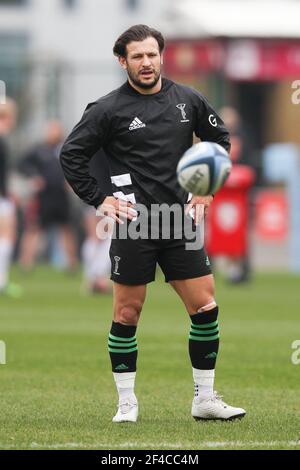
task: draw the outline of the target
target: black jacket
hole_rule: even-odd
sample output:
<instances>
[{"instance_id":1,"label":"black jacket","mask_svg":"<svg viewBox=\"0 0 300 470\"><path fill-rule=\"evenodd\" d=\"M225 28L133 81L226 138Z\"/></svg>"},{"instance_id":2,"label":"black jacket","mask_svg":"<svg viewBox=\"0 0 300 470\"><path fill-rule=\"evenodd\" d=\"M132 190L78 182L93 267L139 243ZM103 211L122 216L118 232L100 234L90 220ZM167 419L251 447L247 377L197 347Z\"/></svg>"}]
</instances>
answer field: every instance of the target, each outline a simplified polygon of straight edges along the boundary
<instances>
[{"instance_id":1,"label":"black jacket","mask_svg":"<svg viewBox=\"0 0 300 470\"><path fill-rule=\"evenodd\" d=\"M81 120L75 127L63 146L60 158L65 176L77 195L87 203L96 207L103 201L106 195L95 179L89 173L89 161L99 148L103 147L108 159L113 186L113 194L117 197L125 197L133 202L149 205L153 203L184 204L187 200L187 193L177 184L176 169L179 160L183 154L193 143L193 131L201 140L217 142L228 151L230 147L229 134L220 118L202 95L194 89L176 83L164 78L160 92L150 95L139 94L128 82L95 102L88 105Z\"/></svg>"},{"instance_id":2,"label":"black jacket","mask_svg":"<svg viewBox=\"0 0 300 470\"><path fill-rule=\"evenodd\" d=\"M46 143L40 143L33 147L25 156L21 161L19 165L19 169L24 175L29 177L38 176L42 177L45 183L47 190L54 193L57 191L65 191L65 180L59 161L59 156L61 148L61 144L55 145L50 145Z\"/></svg>"}]
</instances>

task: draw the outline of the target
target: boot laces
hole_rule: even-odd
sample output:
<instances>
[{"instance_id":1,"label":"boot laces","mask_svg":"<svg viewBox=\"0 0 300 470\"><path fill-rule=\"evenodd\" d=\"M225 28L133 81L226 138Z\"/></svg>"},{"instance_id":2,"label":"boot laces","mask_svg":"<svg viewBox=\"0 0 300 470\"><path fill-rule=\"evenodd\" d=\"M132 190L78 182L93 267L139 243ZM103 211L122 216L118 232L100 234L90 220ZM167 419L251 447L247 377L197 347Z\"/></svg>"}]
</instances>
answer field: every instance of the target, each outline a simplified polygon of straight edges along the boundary
<instances>
[{"instance_id":1,"label":"boot laces","mask_svg":"<svg viewBox=\"0 0 300 470\"><path fill-rule=\"evenodd\" d=\"M214 392L214 396L212 397L212 401L216 402L223 406L223 407L227 407L228 406L223 400L223 396L217 393L219 392L215 391Z\"/></svg>"},{"instance_id":2,"label":"boot laces","mask_svg":"<svg viewBox=\"0 0 300 470\"><path fill-rule=\"evenodd\" d=\"M136 405L136 402L129 398L126 399L119 403L118 407L123 415L123 413L128 413L132 407Z\"/></svg>"}]
</instances>

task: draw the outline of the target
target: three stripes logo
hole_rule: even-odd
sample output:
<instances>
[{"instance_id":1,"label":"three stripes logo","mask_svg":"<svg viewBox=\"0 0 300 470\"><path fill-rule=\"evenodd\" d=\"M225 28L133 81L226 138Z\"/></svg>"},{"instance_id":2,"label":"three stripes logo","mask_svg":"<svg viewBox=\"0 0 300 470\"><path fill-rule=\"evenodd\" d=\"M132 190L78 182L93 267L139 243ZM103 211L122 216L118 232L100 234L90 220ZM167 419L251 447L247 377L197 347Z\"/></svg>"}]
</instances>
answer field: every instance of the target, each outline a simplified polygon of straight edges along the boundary
<instances>
[{"instance_id":1,"label":"three stripes logo","mask_svg":"<svg viewBox=\"0 0 300 470\"><path fill-rule=\"evenodd\" d=\"M129 127L129 129L130 131L145 127L146 127L146 123L145 125L138 117L135 117L133 121L131 123Z\"/></svg>"},{"instance_id":2,"label":"three stripes logo","mask_svg":"<svg viewBox=\"0 0 300 470\"><path fill-rule=\"evenodd\" d=\"M215 359L217 357L217 353L215 352L214 352L207 354L205 357L205 359Z\"/></svg>"},{"instance_id":3,"label":"three stripes logo","mask_svg":"<svg viewBox=\"0 0 300 470\"><path fill-rule=\"evenodd\" d=\"M116 367L115 366L115 370L128 370L129 367L123 363L121 364Z\"/></svg>"}]
</instances>

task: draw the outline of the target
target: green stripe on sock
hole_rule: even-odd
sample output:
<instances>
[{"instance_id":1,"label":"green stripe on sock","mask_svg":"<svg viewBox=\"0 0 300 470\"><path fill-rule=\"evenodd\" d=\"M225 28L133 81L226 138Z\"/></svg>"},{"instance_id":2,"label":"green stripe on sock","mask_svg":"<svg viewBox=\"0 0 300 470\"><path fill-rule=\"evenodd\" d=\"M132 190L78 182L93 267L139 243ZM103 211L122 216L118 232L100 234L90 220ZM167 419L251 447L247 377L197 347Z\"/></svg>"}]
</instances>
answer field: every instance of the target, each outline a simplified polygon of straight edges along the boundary
<instances>
[{"instance_id":1,"label":"green stripe on sock","mask_svg":"<svg viewBox=\"0 0 300 470\"><path fill-rule=\"evenodd\" d=\"M136 340L136 336L131 337L129 338L117 337L111 334L109 334L109 338L120 342L131 342L132 340Z\"/></svg>"},{"instance_id":2,"label":"green stripe on sock","mask_svg":"<svg viewBox=\"0 0 300 470\"><path fill-rule=\"evenodd\" d=\"M219 331L218 327L214 328L210 330L205 330L203 331L194 329L192 325L191 329L191 333L200 334L200 335L204 334L206 335L210 334L210 335L214 334L219 333Z\"/></svg>"},{"instance_id":3,"label":"green stripe on sock","mask_svg":"<svg viewBox=\"0 0 300 470\"><path fill-rule=\"evenodd\" d=\"M218 339L219 339L219 334L218 334L214 336L203 337L201 336L194 336L190 334L189 338L190 340L199 341L212 341Z\"/></svg>"},{"instance_id":4,"label":"green stripe on sock","mask_svg":"<svg viewBox=\"0 0 300 470\"><path fill-rule=\"evenodd\" d=\"M113 342L109 340L107 345L118 348L119 347L123 349L124 348L129 348L133 346L137 346L137 342L135 341L129 342L125 344L123 343Z\"/></svg>"},{"instance_id":5,"label":"green stripe on sock","mask_svg":"<svg viewBox=\"0 0 300 470\"><path fill-rule=\"evenodd\" d=\"M137 347L132 348L128 349L120 349L110 348L110 347L108 348L109 352L116 353L128 353L132 352L137 351Z\"/></svg>"},{"instance_id":6,"label":"green stripe on sock","mask_svg":"<svg viewBox=\"0 0 300 470\"><path fill-rule=\"evenodd\" d=\"M214 327L218 325L218 320L215 321L210 323L202 324L196 324L192 323L192 327L199 329L206 329Z\"/></svg>"}]
</instances>

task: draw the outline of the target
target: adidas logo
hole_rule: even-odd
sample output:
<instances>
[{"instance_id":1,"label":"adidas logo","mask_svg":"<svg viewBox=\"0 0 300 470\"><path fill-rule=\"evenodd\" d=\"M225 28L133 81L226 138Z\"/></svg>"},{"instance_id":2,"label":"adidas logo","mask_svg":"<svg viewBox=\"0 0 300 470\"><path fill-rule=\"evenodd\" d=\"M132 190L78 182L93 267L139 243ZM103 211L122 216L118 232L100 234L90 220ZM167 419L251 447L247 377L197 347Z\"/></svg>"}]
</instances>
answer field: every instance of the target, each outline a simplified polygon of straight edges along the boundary
<instances>
[{"instance_id":1,"label":"adidas logo","mask_svg":"<svg viewBox=\"0 0 300 470\"><path fill-rule=\"evenodd\" d=\"M135 117L133 121L131 123L129 127L129 129L130 131L141 128L146 127L146 124L142 123L142 121L136 117Z\"/></svg>"},{"instance_id":2,"label":"adidas logo","mask_svg":"<svg viewBox=\"0 0 300 470\"><path fill-rule=\"evenodd\" d=\"M127 370L128 368L129 367L124 364L121 364L119 365L114 369L117 370Z\"/></svg>"},{"instance_id":3,"label":"adidas logo","mask_svg":"<svg viewBox=\"0 0 300 470\"><path fill-rule=\"evenodd\" d=\"M206 359L213 359L217 357L217 353L215 352L213 352L205 356Z\"/></svg>"}]
</instances>

